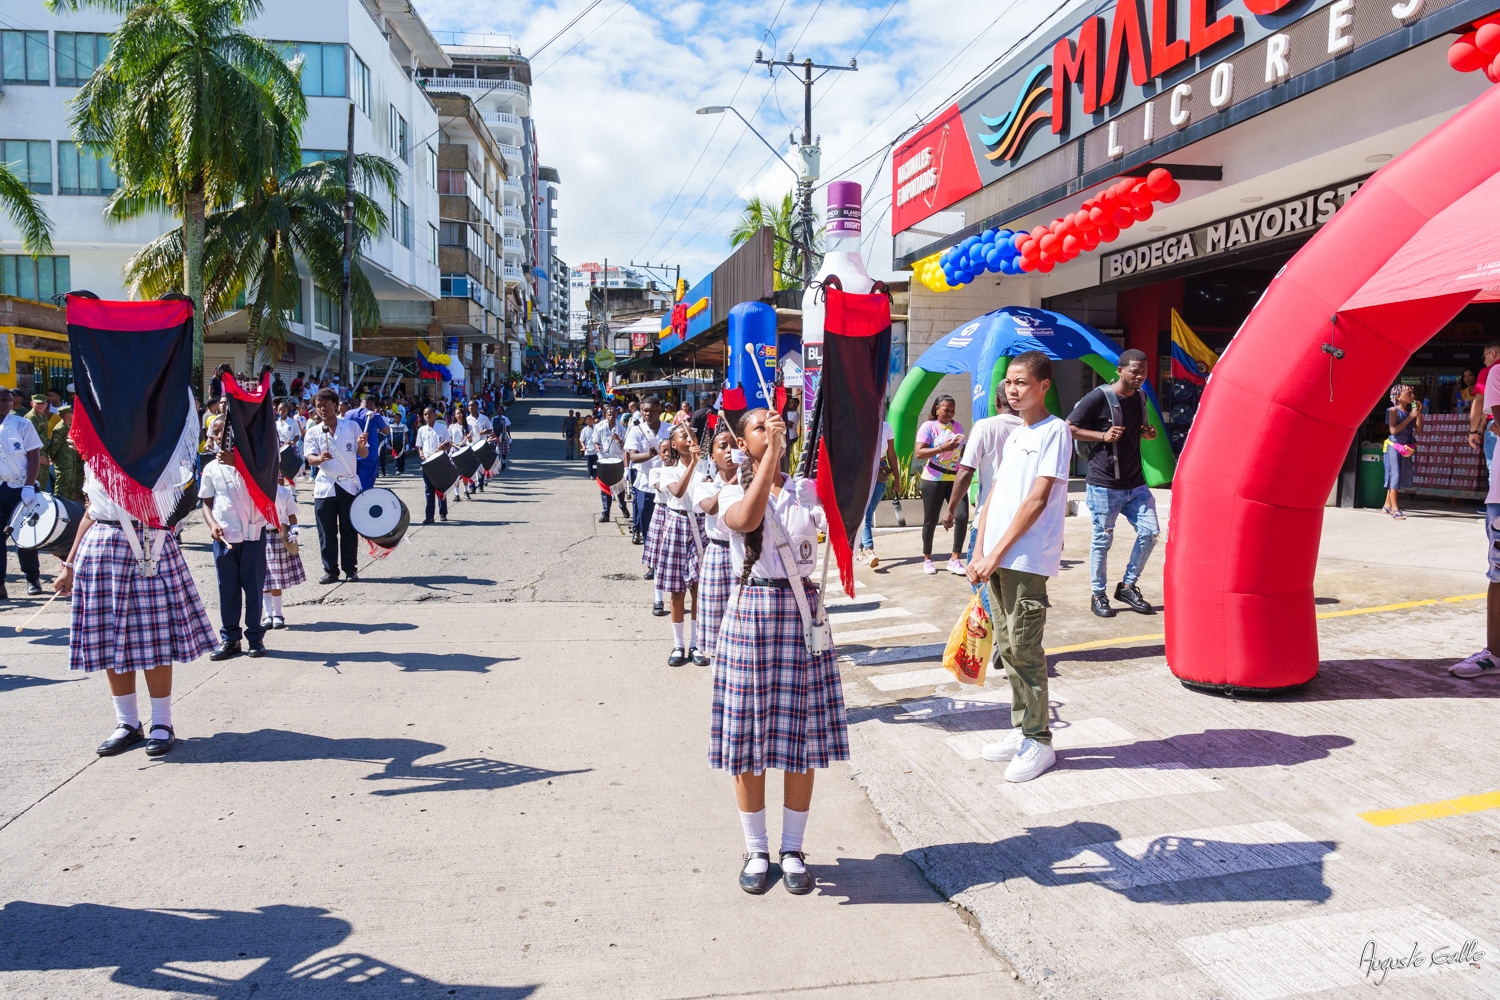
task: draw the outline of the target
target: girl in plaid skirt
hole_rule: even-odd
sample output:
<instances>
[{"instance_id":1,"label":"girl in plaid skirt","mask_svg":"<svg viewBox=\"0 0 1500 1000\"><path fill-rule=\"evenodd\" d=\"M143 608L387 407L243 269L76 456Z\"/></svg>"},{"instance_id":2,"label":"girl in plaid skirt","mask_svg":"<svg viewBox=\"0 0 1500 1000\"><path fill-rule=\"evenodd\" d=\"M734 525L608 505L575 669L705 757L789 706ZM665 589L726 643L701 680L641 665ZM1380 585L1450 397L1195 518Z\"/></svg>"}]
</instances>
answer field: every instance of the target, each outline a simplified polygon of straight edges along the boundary
<instances>
[{"instance_id":1,"label":"girl in plaid skirt","mask_svg":"<svg viewBox=\"0 0 1500 1000\"><path fill-rule=\"evenodd\" d=\"M196 659L217 645L217 637L172 532L161 528L144 532L111 498L86 465L84 490L89 502L68 558L53 586L60 594L72 594L68 668L89 672L105 670L115 705L118 726L96 752L103 757L117 754L144 740L148 756L163 756L176 743L171 714L172 664ZM136 697L135 671L144 671L151 702L151 725L142 729ZM124 532L135 531L145 557L157 552L155 575L144 575Z\"/></svg>"},{"instance_id":2,"label":"girl in plaid skirt","mask_svg":"<svg viewBox=\"0 0 1500 1000\"><path fill-rule=\"evenodd\" d=\"M666 506L666 491L662 484L662 476L665 469L676 464L677 458L668 441L662 441L657 447L661 464L645 474L644 491L655 491L653 512ZM665 519L652 517L648 525L641 560L647 568L644 579L655 580L657 575L657 563L660 552L661 533ZM655 585L653 611L654 616L666 616L668 612L665 607L665 595L659 582Z\"/></svg>"},{"instance_id":3,"label":"girl in plaid skirt","mask_svg":"<svg viewBox=\"0 0 1500 1000\"><path fill-rule=\"evenodd\" d=\"M716 473L712 479L698 480L694 495L694 507L705 512L706 548L701 566L695 605L695 619L700 635L697 645L700 651L712 656L732 585L732 571L729 534L723 527L718 512L719 491L738 475L738 468L731 459L736 437L726 429L718 432L711 440L710 457Z\"/></svg>"},{"instance_id":4,"label":"girl in plaid skirt","mask_svg":"<svg viewBox=\"0 0 1500 1000\"><path fill-rule=\"evenodd\" d=\"M268 628L285 628L282 601L282 591L306 582L305 569L299 552L294 552L291 547L297 544L299 529L297 525L297 500L288 478L278 487L276 501L278 512L287 526L282 532L266 527L266 549L265 616L262 624Z\"/></svg>"},{"instance_id":5,"label":"girl in plaid skirt","mask_svg":"<svg viewBox=\"0 0 1500 1000\"><path fill-rule=\"evenodd\" d=\"M770 768L784 771L784 807L780 856L784 885L796 895L813 889L802 848L813 786L813 769L849 758L847 721L834 649L813 654L804 638L804 624L788 570L806 580L814 571L818 546L817 498L811 481L790 479L779 471L785 444L785 424L778 414L763 409L750 411L741 418L738 445L751 458L717 497L721 524L729 531L734 582L717 639L709 764L732 773L747 848L739 882L746 892L763 893L770 885L764 770ZM795 567L785 567L764 522L774 516L787 537ZM802 587L813 616L818 614L819 593L814 585L803 582Z\"/></svg>"},{"instance_id":6,"label":"girl in plaid skirt","mask_svg":"<svg viewBox=\"0 0 1500 1000\"><path fill-rule=\"evenodd\" d=\"M693 642L693 629L697 603L697 585L704 541L703 517L693 508L694 482L700 479L699 468L700 451L689 426L677 425L666 442L675 460L658 471L665 501L657 505L658 516L653 516L653 531L659 523L656 570L656 585L670 597L674 645L667 661L669 666L680 666L691 660L699 666L708 666L709 660ZM693 618L686 617L686 595L693 592Z\"/></svg>"}]
</instances>

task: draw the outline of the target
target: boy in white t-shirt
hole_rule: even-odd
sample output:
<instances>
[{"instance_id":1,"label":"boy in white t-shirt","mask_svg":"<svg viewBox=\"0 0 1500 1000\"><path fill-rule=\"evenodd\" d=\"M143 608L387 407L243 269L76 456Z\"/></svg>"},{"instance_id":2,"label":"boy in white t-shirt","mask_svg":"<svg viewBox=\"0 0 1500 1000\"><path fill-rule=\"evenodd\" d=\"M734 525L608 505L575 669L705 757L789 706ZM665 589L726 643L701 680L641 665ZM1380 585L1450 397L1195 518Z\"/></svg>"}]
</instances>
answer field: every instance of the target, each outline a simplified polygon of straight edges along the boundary
<instances>
[{"instance_id":1,"label":"boy in white t-shirt","mask_svg":"<svg viewBox=\"0 0 1500 1000\"><path fill-rule=\"evenodd\" d=\"M1052 381L1052 363L1046 355L1031 350L1011 360L1004 380L1008 402L1024 423L1007 435L1000 464L979 519L974 556L966 572L972 584L988 583L994 630L993 660L1003 666L1012 686L1012 729L1006 738L982 749L987 761L1010 761L1004 778L1015 783L1037 777L1056 762L1049 729L1048 684L1043 638L1047 606L1047 578L1059 574L1072 443L1068 424L1046 410L1045 398Z\"/></svg>"}]
</instances>

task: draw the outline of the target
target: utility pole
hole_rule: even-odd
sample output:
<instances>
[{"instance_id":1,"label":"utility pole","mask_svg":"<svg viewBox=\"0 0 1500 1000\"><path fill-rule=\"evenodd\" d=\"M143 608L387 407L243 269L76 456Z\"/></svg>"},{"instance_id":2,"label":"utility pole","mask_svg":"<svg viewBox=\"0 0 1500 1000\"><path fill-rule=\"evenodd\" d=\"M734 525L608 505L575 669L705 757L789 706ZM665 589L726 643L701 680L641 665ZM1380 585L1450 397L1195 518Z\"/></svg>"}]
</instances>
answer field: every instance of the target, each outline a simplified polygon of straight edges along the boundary
<instances>
[{"instance_id":1,"label":"utility pole","mask_svg":"<svg viewBox=\"0 0 1500 1000\"><path fill-rule=\"evenodd\" d=\"M353 248L354 204L354 143L355 105L351 99L348 110L345 176L346 195L344 211L344 238L339 342L340 354L339 369L346 392L353 392L352 335L353 327L351 277Z\"/></svg>"},{"instance_id":2,"label":"utility pole","mask_svg":"<svg viewBox=\"0 0 1500 1000\"><path fill-rule=\"evenodd\" d=\"M804 289L810 287L817 268L813 252L816 227L812 207L812 190L819 176L821 149L812 130L813 85L830 71L857 71L857 60L852 58L847 66L839 66L816 64L809 58L797 63L793 53L789 52L785 60L765 59L759 49L756 54L756 63L767 66L768 75L773 75L777 68L786 68L794 73L799 67L802 71L801 81L804 87L804 126L801 141L797 149L798 161L795 166L798 176L798 218L794 224L794 231L800 231L803 281ZM813 70L822 70L815 78Z\"/></svg>"}]
</instances>

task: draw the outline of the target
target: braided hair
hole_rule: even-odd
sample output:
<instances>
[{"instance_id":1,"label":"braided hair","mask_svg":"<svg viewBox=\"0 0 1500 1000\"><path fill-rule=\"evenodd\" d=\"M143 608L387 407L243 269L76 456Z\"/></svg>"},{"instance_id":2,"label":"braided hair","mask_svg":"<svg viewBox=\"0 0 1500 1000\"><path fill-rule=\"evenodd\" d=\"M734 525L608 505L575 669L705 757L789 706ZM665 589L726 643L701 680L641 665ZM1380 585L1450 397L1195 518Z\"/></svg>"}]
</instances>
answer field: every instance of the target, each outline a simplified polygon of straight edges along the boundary
<instances>
[{"instance_id":1,"label":"braided hair","mask_svg":"<svg viewBox=\"0 0 1500 1000\"><path fill-rule=\"evenodd\" d=\"M742 586L747 585L752 575L754 566L761 556L764 538L764 516L760 523L751 531L744 534L745 547L743 568L738 582ZM740 465L735 482L747 492L754 480L756 460L747 453L745 462ZM769 412L762 408L744 413L740 418L739 425L742 429L752 414L759 412ZM778 469L772 474L780 474Z\"/></svg>"}]
</instances>

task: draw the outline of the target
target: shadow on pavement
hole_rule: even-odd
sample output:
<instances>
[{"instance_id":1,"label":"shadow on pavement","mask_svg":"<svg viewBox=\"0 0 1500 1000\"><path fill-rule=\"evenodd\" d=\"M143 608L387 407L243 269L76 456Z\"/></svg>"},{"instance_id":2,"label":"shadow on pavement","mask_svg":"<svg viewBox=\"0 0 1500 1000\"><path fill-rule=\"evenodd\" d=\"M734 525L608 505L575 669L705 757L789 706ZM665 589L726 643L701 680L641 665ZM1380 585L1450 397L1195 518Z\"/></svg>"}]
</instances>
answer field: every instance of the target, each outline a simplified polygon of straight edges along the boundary
<instances>
[{"instance_id":1,"label":"shadow on pavement","mask_svg":"<svg viewBox=\"0 0 1500 1000\"><path fill-rule=\"evenodd\" d=\"M537 987L449 986L359 953L322 954L350 937L353 926L322 908L272 904L252 911L193 909L135 909L83 903L64 907L16 900L0 908L0 971L52 971L114 968L111 981L140 989L214 998L247 998L264 990L264 996L368 997L394 995L451 996L473 1000L520 1000L533 994Z\"/></svg>"},{"instance_id":2,"label":"shadow on pavement","mask_svg":"<svg viewBox=\"0 0 1500 1000\"><path fill-rule=\"evenodd\" d=\"M485 656L467 653L391 652L370 651L360 652L321 652L309 650L284 650L268 644L268 653L270 657L315 663L334 668L351 664L395 664L404 672L451 671L485 673L495 664L518 660L520 657L505 657Z\"/></svg>"},{"instance_id":3,"label":"shadow on pavement","mask_svg":"<svg viewBox=\"0 0 1500 1000\"><path fill-rule=\"evenodd\" d=\"M386 796L442 790L490 790L586 772L592 769L555 771L486 758L470 757L420 764L416 761L445 751L444 745L410 738L332 738L284 730L266 729L245 733L219 733L207 738L182 740L168 761L175 764L234 763L279 763L324 760L345 760L372 764L384 762L384 770L366 776L365 780L418 782L408 786L377 789L370 794Z\"/></svg>"},{"instance_id":4,"label":"shadow on pavement","mask_svg":"<svg viewBox=\"0 0 1500 1000\"><path fill-rule=\"evenodd\" d=\"M872 858L840 858L832 865L807 864L808 870L814 877L818 894L827 897L844 897L839 905L876 904L932 904L941 902L941 898L910 861L902 855L880 854Z\"/></svg>"},{"instance_id":5,"label":"shadow on pavement","mask_svg":"<svg viewBox=\"0 0 1500 1000\"><path fill-rule=\"evenodd\" d=\"M1072 748L1057 751L1058 769L1083 770L1188 766L1197 769L1293 766L1327 758L1332 750L1352 746L1355 740L1337 735L1294 736L1273 731L1255 729L1228 729L1173 736L1162 740L1139 741L1128 745L1099 748Z\"/></svg>"},{"instance_id":6,"label":"shadow on pavement","mask_svg":"<svg viewBox=\"0 0 1500 1000\"><path fill-rule=\"evenodd\" d=\"M1088 650L1081 650L1048 655L1049 676L1058 676L1049 669L1057 664L1070 661L1099 663L1106 662L1128 661L1142 659L1161 658L1165 656L1165 646L1161 644L1137 646L1110 647Z\"/></svg>"},{"instance_id":7,"label":"shadow on pavement","mask_svg":"<svg viewBox=\"0 0 1500 1000\"><path fill-rule=\"evenodd\" d=\"M1280 694L1250 696L1236 691L1236 698L1302 701L1441 698L1500 698L1500 686L1487 677L1476 681L1452 677L1447 671L1457 660L1456 656L1439 659L1377 658L1320 662L1318 676L1306 686Z\"/></svg>"},{"instance_id":8,"label":"shadow on pavement","mask_svg":"<svg viewBox=\"0 0 1500 1000\"><path fill-rule=\"evenodd\" d=\"M389 577L361 576L359 582L363 584L406 584L423 588L436 590L440 584L470 584L478 587L495 586L495 580L455 575L429 575L423 576Z\"/></svg>"},{"instance_id":9,"label":"shadow on pavement","mask_svg":"<svg viewBox=\"0 0 1500 1000\"><path fill-rule=\"evenodd\" d=\"M405 622L367 623L321 621L290 625L288 630L299 632L338 632L351 631L363 635L386 631L410 631L418 628L417 624Z\"/></svg>"},{"instance_id":10,"label":"shadow on pavement","mask_svg":"<svg viewBox=\"0 0 1500 1000\"><path fill-rule=\"evenodd\" d=\"M47 628L32 626L22 635L27 638L29 645L66 647L69 642L70 628L66 626L52 627Z\"/></svg>"},{"instance_id":11,"label":"shadow on pavement","mask_svg":"<svg viewBox=\"0 0 1500 1000\"><path fill-rule=\"evenodd\" d=\"M18 674L0 673L0 693L23 689L28 687L43 686L62 683L68 683L82 679L82 672L74 676L66 678L52 678Z\"/></svg>"},{"instance_id":12,"label":"shadow on pavement","mask_svg":"<svg viewBox=\"0 0 1500 1000\"><path fill-rule=\"evenodd\" d=\"M947 895L1016 878L1027 878L1044 887L1094 883L1138 903L1185 904L1189 903L1294 900L1321 903L1331 898L1332 890L1324 883L1323 862L1338 846L1332 841L1303 841L1255 844L1164 836L1151 840L1139 857L1120 848L1118 831L1105 824L1076 821L1065 826L1028 828L1026 833L991 844L967 843L937 845L908 852Z\"/></svg>"}]
</instances>

